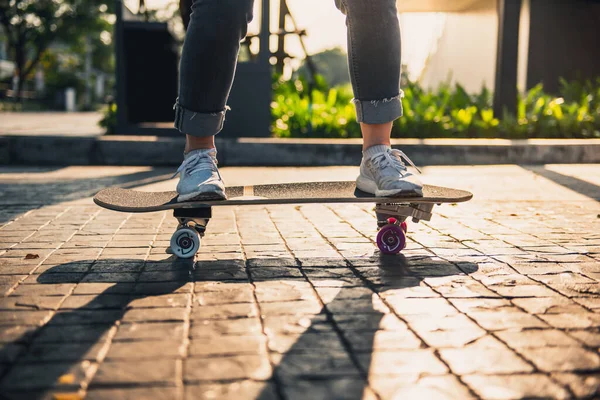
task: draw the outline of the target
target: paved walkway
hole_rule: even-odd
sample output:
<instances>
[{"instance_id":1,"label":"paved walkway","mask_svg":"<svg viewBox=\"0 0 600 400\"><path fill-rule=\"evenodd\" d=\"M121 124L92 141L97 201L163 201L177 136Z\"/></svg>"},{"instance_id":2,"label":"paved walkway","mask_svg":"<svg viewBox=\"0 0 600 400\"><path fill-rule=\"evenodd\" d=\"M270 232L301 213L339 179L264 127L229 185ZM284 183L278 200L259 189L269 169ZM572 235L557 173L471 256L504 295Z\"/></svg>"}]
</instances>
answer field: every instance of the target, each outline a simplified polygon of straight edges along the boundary
<instances>
[{"instance_id":1,"label":"paved walkway","mask_svg":"<svg viewBox=\"0 0 600 400\"><path fill-rule=\"evenodd\" d=\"M35 399L55 398L130 399L440 399L597 398L600 393L600 165L528 167L513 166L424 168L427 183L456 186L475 192L472 203L439 207L431 222L409 225L409 245L403 256L380 257L373 242L377 230L370 205L320 205L217 208L195 263L178 261L164 253L176 223L169 213L122 214L100 209L89 198L96 190L115 184L154 190L174 187L168 169L131 168L0 169L0 356L0 397ZM275 169L232 168L221 171L229 185L282 181L353 179L355 168Z\"/></svg>"},{"instance_id":2,"label":"paved walkway","mask_svg":"<svg viewBox=\"0 0 600 400\"><path fill-rule=\"evenodd\" d=\"M72 113L62 112L0 112L0 135L34 135L38 136L42 135L79 136L98 136L104 134L105 130L98 125L103 116L101 112L76 112Z\"/></svg>"}]
</instances>

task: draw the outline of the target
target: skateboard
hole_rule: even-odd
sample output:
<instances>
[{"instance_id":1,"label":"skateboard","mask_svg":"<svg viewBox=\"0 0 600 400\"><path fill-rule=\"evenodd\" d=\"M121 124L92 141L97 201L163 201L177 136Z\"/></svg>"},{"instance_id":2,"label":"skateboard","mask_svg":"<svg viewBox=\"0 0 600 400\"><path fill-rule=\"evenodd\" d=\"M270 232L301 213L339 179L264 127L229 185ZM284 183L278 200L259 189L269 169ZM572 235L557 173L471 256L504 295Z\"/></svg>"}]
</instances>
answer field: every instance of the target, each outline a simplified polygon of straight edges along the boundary
<instances>
[{"instance_id":1,"label":"skateboard","mask_svg":"<svg viewBox=\"0 0 600 400\"><path fill-rule=\"evenodd\" d=\"M320 182L228 187L226 190L228 200L219 200L203 199L186 202L177 202L177 192L145 192L115 187L102 190L95 195L94 201L97 205L114 211L138 213L172 210L179 223L178 228L170 240L171 252L180 258L192 258L200 248L200 243L212 214L212 207L279 204L336 203L374 203L379 231L376 240L379 249L386 254L397 254L406 246L407 219L411 218L413 222L430 221L434 206L446 203L456 203L469 201L474 195L467 191L436 186L424 185L423 190L423 197L407 196L379 197L357 190L354 181Z\"/></svg>"}]
</instances>

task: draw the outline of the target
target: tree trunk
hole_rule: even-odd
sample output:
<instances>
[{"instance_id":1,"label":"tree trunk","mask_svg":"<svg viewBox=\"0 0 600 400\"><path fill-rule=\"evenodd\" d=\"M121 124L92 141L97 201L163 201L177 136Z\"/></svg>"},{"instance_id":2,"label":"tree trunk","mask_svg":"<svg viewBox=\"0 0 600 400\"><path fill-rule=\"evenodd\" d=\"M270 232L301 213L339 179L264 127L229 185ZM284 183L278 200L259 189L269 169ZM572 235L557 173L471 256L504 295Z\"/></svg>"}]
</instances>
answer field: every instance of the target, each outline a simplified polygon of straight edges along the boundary
<instances>
[{"instance_id":1,"label":"tree trunk","mask_svg":"<svg viewBox=\"0 0 600 400\"><path fill-rule=\"evenodd\" d=\"M23 100L22 95L24 85L25 77L23 76L19 76L19 80L17 86L17 91L15 101L21 103L22 103Z\"/></svg>"},{"instance_id":2,"label":"tree trunk","mask_svg":"<svg viewBox=\"0 0 600 400\"><path fill-rule=\"evenodd\" d=\"M22 90L24 85L25 75L25 49L21 41L19 41L15 49L15 55L16 71L18 79L17 90L14 94L15 98L15 102L22 102Z\"/></svg>"}]
</instances>

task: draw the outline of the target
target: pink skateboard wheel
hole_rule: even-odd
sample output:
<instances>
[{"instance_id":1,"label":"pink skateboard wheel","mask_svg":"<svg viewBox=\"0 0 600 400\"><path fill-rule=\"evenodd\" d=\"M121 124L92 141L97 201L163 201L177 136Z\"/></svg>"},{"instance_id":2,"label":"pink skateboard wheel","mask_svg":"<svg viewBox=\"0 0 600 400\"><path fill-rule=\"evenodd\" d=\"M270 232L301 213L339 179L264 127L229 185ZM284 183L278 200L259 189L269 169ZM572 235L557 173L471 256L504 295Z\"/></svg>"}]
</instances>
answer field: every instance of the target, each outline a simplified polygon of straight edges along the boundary
<instances>
[{"instance_id":1,"label":"pink skateboard wheel","mask_svg":"<svg viewBox=\"0 0 600 400\"><path fill-rule=\"evenodd\" d=\"M380 229L377 236L377 243L378 247L382 253L387 254L397 254L404 248L406 244L406 240L404 232L400 226L393 224L388 224Z\"/></svg>"}]
</instances>

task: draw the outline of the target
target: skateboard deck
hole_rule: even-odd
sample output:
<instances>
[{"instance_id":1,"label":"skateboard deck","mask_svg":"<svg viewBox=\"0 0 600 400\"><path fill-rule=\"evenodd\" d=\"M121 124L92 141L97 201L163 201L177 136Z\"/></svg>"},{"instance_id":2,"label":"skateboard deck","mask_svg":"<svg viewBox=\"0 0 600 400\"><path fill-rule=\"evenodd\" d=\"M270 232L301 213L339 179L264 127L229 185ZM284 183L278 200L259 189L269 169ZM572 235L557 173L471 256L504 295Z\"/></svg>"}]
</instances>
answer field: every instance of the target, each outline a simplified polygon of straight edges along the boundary
<instances>
[{"instance_id":1,"label":"skateboard deck","mask_svg":"<svg viewBox=\"0 0 600 400\"><path fill-rule=\"evenodd\" d=\"M406 247L407 218L412 218L413 223L431 219L433 207L437 204L465 202L472 198L472 194L466 191L442 187L425 185L422 197L413 196L377 197L356 189L355 182L320 182L228 187L225 192L230 197L226 200L212 200L208 199L185 202L177 202L177 192L146 192L120 188L109 188L98 192L94 199L95 203L107 209L124 212L149 212L173 209L179 225L170 242L170 252L181 258L193 258L200 247L200 239L204 236L208 222L212 216L211 207L218 206L263 205L272 204L339 203L376 203L375 210L379 229L376 241L380 250L387 254L396 254Z\"/></svg>"},{"instance_id":2,"label":"skateboard deck","mask_svg":"<svg viewBox=\"0 0 600 400\"><path fill-rule=\"evenodd\" d=\"M228 200L198 200L186 202L177 202L177 193L173 191L165 192L148 192L119 188L109 188L99 191L93 200L96 204L107 209L124 212L149 212L173 209L192 208L206 208L214 206L229 206L271 204L333 203L417 204L433 204L465 202L471 199L473 195L467 191L436 186L424 185L423 190L423 197L408 196L386 197L378 197L361 191L356 188L354 180L341 182L327 182L297 183L230 187L226 188Z\"/></svg>"}]
</instances>

